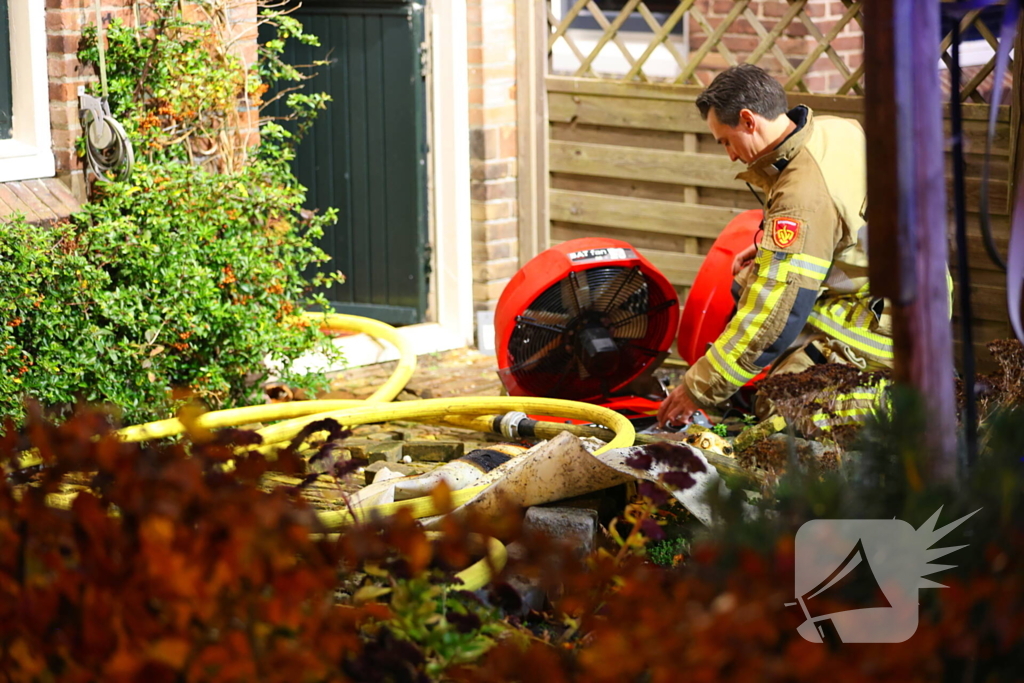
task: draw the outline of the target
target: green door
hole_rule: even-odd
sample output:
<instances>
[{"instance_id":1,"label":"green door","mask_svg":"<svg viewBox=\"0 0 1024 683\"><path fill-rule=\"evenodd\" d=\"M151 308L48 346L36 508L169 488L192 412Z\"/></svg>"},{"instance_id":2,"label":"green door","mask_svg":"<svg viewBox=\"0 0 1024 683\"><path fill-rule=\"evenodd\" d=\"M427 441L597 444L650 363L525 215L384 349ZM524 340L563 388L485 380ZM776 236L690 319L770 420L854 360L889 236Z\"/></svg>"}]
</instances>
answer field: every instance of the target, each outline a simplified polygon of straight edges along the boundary
<instances>
[{"instance_id":1,"label":"green door","mask_svg":"<svg viewBox=\"0 0 1024 683\"><path fill-rule=\"evenodd\" d=\"M320 42L319 48L291 43L284 59L297 66L324 59L330 63L316 68L317 75L305 84L306 92L327 92L332 98L297 150L293 168L300 182L308 188L307 209L338 208L338 223L327 229L320 246L333 258L323 268L343 271L347 281L328 290L325 294L339 312L363 315L394 324L422 322L426 306L428 265L426 184L425 93L421 49L424 38L422 3L375 0L306 0L293 14Z\"/></svg>"}]
</instances>

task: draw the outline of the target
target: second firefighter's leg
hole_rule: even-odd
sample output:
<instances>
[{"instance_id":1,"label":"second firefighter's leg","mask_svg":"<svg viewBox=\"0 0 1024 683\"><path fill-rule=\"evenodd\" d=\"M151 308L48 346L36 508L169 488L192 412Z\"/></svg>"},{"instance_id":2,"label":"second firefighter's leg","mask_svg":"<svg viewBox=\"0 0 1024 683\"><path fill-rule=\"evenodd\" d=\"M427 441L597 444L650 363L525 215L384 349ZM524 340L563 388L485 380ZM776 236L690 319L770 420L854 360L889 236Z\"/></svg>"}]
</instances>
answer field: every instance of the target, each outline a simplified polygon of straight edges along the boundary
<instances>
[{"instance_id":1,"label":"second firefighter's leg","mask_svg":"<svg viewBox=\"0 0 1024 683\"><path fill-rule=\"evenodd\" d=\"M818 396L808 396L808 412L800 416L793 426L808 437L826 432L838 426L865 423L878 409L884 398L885 381L875 385L867 384L839 392L820 391ZM820 337L811 340L789 353L772 367L768 377L799 373L820 365L835 364L855 367L860 370L868 369L864 360L856 355L848 346L836 340ZM777 406L759 393L754 405L758 418L764 420L778 413Z\"/></svg>"}]
</instances>

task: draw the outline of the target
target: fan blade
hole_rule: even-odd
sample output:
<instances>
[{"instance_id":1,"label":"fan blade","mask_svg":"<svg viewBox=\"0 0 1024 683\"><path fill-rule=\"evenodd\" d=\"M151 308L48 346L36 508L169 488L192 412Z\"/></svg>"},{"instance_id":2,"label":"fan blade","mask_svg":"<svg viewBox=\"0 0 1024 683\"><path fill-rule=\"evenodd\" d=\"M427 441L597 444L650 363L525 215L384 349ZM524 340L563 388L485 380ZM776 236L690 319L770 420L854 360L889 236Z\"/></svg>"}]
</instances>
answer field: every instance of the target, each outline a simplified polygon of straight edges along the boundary
<instances>
[{"instance_id":1,"label":"fan blade","mask_svg":"<svg viewBox=\"0 0 1024 683\"><path fill-rule=\"evenodd\" d=\"M570 272L569 277L561 280L561 298L563 306L566 310L570 311L573 316L578 316L582 312L590 309L591 303L590 288L585 273L581 278L577 272Z\"/></svg>"},{"instance_id":2,"label":"fan blade","mask_svg":"<svg viewBox=\"0 0 1024 683\"><path fill-rule=\"evenodd\" d=\"M653 349L637 344L633 342L625 342L623 346L634 349L643 354L655 357L661 354L663 352Z\"/></svg>"},{"instance_id":3,"label":"fan blade","mask_svg":"<svg viewBox=\"0 0 1024 683\"><path fill-rule=\"evenodd\" d=\"M649 318L648 319L649 311L635 312L625 309L620 309L612 312L610 316L612 334L615 339L636 339L643 338L647 333Z\"/></svg>"},{"instance_id":4,"label":"fan blade","mask_svg":"<svg viewBox=\"0 0 1024 683\"><path fill-rule=\"evenodd\" d=\"M547 388L546 395L550 397L558 397L561 395L558 392L566 378L570 375L570 370L577 364L573 362L567 363L555 382Z\"/></svg>"},{"instance_id":5,"label":"fan blade","mask_svg":"<svg viewBox=\"0 0 1024 683\"><path fill-rule=\"evenodd\" d=\"M565 325L570 321L570 316L564 313L550 311L527 309L524 313L516 318L517 323L521 323L548 330L554 332L561 333L566 330Z\"/></svg>"},{"instance_id":6,"label":"fan blade","mask_svg":"<svg viewBox=\"0 0 1024 683\"><path fill-rule=\"evenodd\" d=\"M507 372L518 372L530 366L535 365L543 360L550 352L561 344L561 338L556 338L549 342L525 359L507 368Z\"/></svg>"},{"instance_id":7,"label":"fan blade","mask_svg":"<svg viewBox=\"0 0 1024 683\"><path fill-rule=\"evenodd\" d=\"M581 359L577 356L573 356L573 360L577 368L579 378L581 381L589 378L590 377L589 373L586 369Z\"/></svg>"},{"instance_id":8,"label":"fan blade","mask_svg":"<svg viewBox=\"0 0 1024 683\"><path fill-rule=\"evenodd\" d=\"M628 270L622 269L610 280L601 287L599 292L593 297L595 302L595 309L610 314L620 307L633 296L640 292L646 286L646 280L638 266Z\"/></svg>"},{"instance_id":9,"label":"fan blade","mask_svg":"<svg viewBox=\"0 0 1024 683\"><path fill-rule=\"evenodd\" d=\"M678 306L678 299L669 299L657 305L645 310L632 312L627 310L620 311L621 315L617 317L614 313L611 317L612 321L611 327L614 338L639 338L645 334L649 320L655 318L658 313L673 306ZM633 326L635 320L641 320L643 334L633 335L637 328Z\"/></svg>"}]
</instances>

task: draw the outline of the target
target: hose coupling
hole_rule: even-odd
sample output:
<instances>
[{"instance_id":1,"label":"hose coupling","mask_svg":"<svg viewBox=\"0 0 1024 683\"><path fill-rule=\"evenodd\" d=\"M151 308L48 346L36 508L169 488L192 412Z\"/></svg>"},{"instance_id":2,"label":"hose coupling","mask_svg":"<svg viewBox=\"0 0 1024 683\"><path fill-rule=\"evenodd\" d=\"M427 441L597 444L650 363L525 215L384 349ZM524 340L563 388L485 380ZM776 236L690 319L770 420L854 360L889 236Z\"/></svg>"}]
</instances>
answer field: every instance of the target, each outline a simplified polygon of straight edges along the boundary
<instances>
[{"instance_id":1,"label":"hose coupling","mask_svg":"<svg viewBox=\"0 0 1024 683\"><path fill-rule=\"evenodd\" d=\"M520 429L520 425L529 418L524 412L518 411L511 411L504 414L501 418L499 426L500 433L508 439L517 440L526 436L526 434L521 434Z\"/></svg>"}]
</instances>

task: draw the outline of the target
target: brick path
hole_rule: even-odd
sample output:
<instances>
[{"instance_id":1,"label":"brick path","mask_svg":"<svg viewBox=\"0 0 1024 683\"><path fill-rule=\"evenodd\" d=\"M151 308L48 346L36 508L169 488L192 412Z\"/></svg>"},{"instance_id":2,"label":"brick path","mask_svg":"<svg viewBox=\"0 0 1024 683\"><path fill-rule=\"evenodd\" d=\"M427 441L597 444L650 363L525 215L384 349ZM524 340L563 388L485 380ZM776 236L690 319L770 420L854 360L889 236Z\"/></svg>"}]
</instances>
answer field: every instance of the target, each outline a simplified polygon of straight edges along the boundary
<instances>
[{"instance_id":1,"label":"brick path","mask_svg":"<svg viewBox=\"0 0 1024 683\"><path fill-rule=\"evenodd\" d=\"M411 400L419 398L439 398L455 396L497 396L502 394L503 388L497 374L496 357L482 354L473 349L464 348L456 350L420 356L417 360L417 368L405 389L396 400ZM330 382L331 391L323 398L348 398L365 399L390 376L397 365L395 361L350 369L334 374ZM679 383L685 368L677 364L671 365L665 364L654 373L671 387Z\"/></svg>"},{"instance_id":2,"label":"brick path","mask_svg":"<svg viewBox=\"0 0 1024 683\"><path fill-rule=\"evenodd\" d=\"M421 356L417 360L417 368L405 389L396 400L413 400L419 398L439 398L455 396L500 396L502 387L497 375L496 359L492 356L486 356L472 349L466 348ZM331 377L331 390L324 398L346 398L365 399L391 375L397 365L395 361L344 370Z\"/></svg>"}]
</instances>

